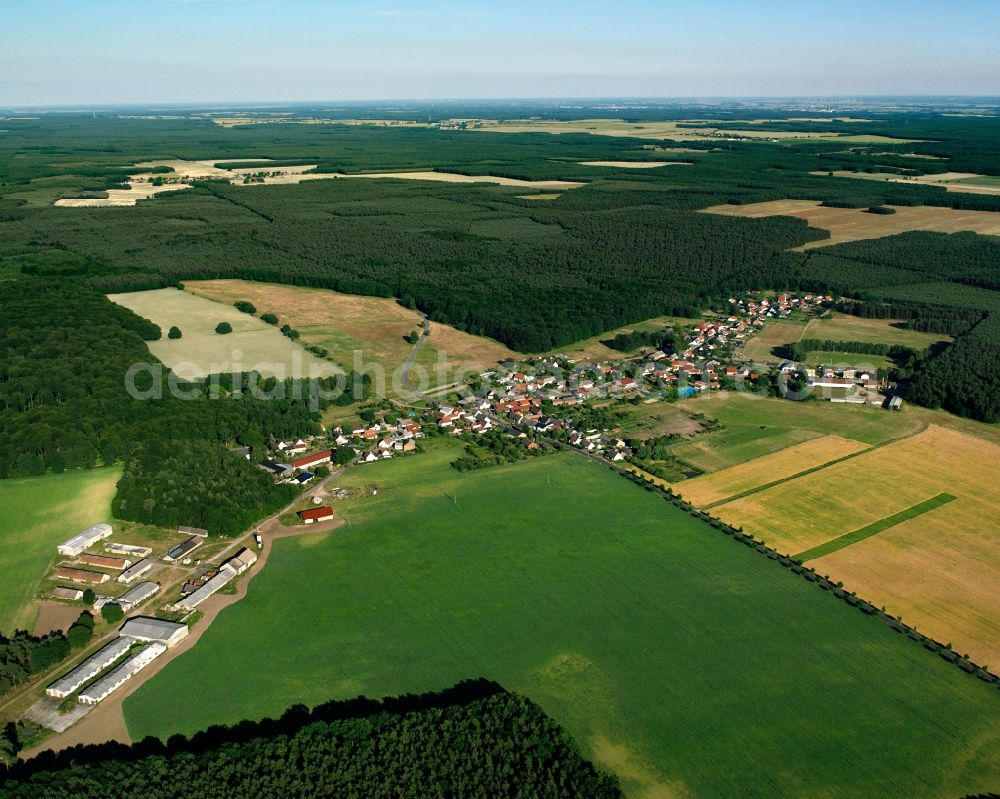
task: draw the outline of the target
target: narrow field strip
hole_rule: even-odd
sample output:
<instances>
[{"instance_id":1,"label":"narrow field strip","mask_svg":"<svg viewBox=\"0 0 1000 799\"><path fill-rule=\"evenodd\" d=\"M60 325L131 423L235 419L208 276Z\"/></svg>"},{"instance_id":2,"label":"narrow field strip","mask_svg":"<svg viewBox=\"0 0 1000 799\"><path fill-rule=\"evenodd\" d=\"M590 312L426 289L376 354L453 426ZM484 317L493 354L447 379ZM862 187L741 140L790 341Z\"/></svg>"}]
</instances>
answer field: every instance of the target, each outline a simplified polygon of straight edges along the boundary
<instances>
[{"instance_id":1,"label":"narrow field strip","mask_svg":"<svg viewBox=\"0 0 1000 799\"><path fill-rule=\"evenodd\" d=\"M808 475L835 465L847 460L869 453L883 445L874 445L809 468L788 476L763 484L739 493L702 506L704 510L708 510L772 488L782 484Z\"/></svg>"},{"instance_id":2,"label":"narrow field strip","mask_svg":"<svg viewBox=\"0 0 1000 799\"><path fill-rule=\"evenodd\" d=\"M825 556L886 530L898 524L928 512L952 501L957 497L947 493L941 493L936 496L893 515L882 519L857 530L838 537L792 557L803 562Z\"/></svg>"}]
</instances>

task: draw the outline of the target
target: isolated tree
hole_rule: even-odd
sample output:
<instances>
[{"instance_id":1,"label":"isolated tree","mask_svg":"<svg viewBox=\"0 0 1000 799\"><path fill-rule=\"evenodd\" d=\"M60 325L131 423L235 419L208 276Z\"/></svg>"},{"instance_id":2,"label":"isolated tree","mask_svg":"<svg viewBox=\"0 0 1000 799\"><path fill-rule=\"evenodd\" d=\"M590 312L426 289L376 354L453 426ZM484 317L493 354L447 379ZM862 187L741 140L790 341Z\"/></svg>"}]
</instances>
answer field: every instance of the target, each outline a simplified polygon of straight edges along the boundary
<instances>
[{"instance_id":1,"label":"isolated tree","mask_svg":"<svg viewBox=\"0 0 1000 799\"><path fill-rule=\"evenodd\" d=\"M85 646L91 639L94 626L94 620L92 615L85 610L80 616L77 621L72 624L67 631L67 638L70 644L73 649L79 649Z\"/></svg>"},{"instance_id":2,"label":"isolated tree","mask_svg":"<svg viewBox=\"0 0 1000 799\"><path fill-rule=\"evenodd\" d=\"M109 624L114 625L121 621L124 617L124 611L118 603L114 602L107 602L101 609L101 614L104 620Z\"/></svg>"},{"instance_id":3,"label":"isolated tree","mask_svg":"<svg viewBox=\"0 0 1000 799\"><path fill-rule=\"evenodd\" d=\"M83 591L82 601L87 605L92 605L96 600L96 594L92 589L88 588Z\"/></svg>"},{"instance_id":4,"label":"isolated tree","mask_svg":"<svg viewBox=\"0 0 1000 799\"><path fill-rule=\"evenodd\" d=\"M233 329L230 323L226 322L221 322L216 326L215 331L216 333L222 335L231 333Z\"/></svg>"},{"instance_id":5,"label":"isolated tree","mask_svg":"<svg viewBox=\"0 0 1000 799\"><path fill-rule=\"evenodd\" d=\"M260 319L266 323L274 325L278 324L279 320L278 316L273 313L266 313L261 315Z\"/></svg>"},{"instance_id":6,"label":"isolated tree","mask_svg":"<svg viewBox=\"0 0 1000 799\"><path fill-rule=\"evenodd\" d=\"M234 302L234 306L240 311L248 314L252 314L256 313L256 309L254 305L248 301L241 300Z\"/></svg>"},{"instance_id":7,"label":"isolated tree","mask_svg":"<svg viewBox=\"0 0 1000 799\"><path fill-rule=\"evenodd\" d=\"M176 340L182 338L182 331L176 326L170 326L168 333L168 338Z\"/></svg>"}]
</instances>

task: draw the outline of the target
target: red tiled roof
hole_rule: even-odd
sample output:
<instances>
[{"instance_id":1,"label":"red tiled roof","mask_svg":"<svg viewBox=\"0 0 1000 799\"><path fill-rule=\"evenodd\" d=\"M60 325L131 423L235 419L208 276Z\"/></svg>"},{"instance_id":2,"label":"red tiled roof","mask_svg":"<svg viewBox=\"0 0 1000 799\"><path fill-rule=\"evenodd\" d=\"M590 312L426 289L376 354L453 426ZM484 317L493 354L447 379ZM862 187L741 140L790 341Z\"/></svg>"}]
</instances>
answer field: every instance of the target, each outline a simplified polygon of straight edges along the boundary
<instances>
[{"instance_id":1,"label":"red tiled roof","mask_svg":"<svg viewBox=\"0 0 1000 799\"><path fill-rule=\"evenodd\" d=\"M301 468L330 459L332 455L332 450L327 449L293 460L290 465L296 468Z\"/></svg>"},{"instance_id":2,"label":"red tiled roof","mask_svg":"<svg viewBox=\"0 0 1000 799\"><path fill-rule=\"evenodd\" d=\"M315 520L324 519L333 516L332 508L326 506L322 507L306 509L298 512L299 517L304 520L310 519Z\"/></svg>"}]
</instances>

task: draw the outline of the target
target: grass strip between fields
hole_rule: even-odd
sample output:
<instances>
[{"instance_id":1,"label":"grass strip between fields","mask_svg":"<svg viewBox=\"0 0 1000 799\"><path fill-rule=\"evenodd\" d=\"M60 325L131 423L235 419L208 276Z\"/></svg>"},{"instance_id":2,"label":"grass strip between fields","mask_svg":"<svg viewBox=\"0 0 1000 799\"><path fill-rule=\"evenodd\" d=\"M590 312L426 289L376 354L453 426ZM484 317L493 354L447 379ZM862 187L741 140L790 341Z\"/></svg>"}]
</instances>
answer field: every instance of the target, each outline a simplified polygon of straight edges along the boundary
<instances>
[{"instance_id":1,"label":"grass strip between fields","mask_svg":"<svg viewBox=\"0 0 1000 799\"><path fill-rule=\"evenodd\" d=\"M947 493L941 493L936 496L893 515L886 517L864 527L831 540L792 557L803 562L828 555L848 546L884 531L900 523L916 517L952 501L957 497Z\"/></svg>"}]
</instances>

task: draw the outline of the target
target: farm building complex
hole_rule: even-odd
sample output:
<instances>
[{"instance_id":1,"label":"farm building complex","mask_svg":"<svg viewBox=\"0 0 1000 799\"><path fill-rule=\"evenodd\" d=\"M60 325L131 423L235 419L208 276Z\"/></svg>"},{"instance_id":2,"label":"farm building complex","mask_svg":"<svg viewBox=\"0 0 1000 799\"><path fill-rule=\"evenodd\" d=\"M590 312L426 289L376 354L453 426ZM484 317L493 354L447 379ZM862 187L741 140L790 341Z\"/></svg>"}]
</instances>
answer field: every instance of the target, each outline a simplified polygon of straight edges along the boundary
<instances>
[{"instance_id":1,"label":"farm building complex","mask_svg":"<svg viewBox=\"0 0 1000 799\"><path fill-rule=\"evenodd\" d=\"M106 523L100 523L92 526L65 542L59 545L57 549L59 554L70 557L78 556L96 543L111 536L112 532L112 526Z\"/></svg>"}]
</instances>

